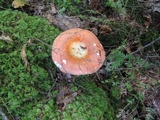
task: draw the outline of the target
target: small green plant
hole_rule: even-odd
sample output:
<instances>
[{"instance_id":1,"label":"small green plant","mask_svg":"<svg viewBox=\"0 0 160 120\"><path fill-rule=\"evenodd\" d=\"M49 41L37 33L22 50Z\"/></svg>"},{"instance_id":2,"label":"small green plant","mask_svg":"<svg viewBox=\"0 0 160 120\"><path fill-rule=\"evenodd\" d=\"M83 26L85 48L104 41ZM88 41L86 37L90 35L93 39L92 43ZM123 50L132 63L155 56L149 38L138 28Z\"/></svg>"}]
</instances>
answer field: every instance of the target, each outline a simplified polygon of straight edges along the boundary
<instances>
[{"instance_id":1,"label":"small green plant","mask_svg":"<svg viewBox=\"0 0 160 120\"><path fill-rule=\"evenodd\" d=\"M154 119L158 116L155 116L155 109L151 108L147 108L144 103L145 98L144 94L146 90L148 90L153 86L149 85L152 84L156 84L152 82L148 84L147 81L149 78L145 74L149 73L147 71L152 68L152 63L151 63L137 55L136 56L122 52L123 48L124 47L120 47L115 50L113 50L107 58L106 63L107 67L106 70L109 71L111 77L108 79L106 79L106 83L109 88L109 94L113 99L111 100L115 101L119 101L118 104L112 103L112 104L115 108L119 108L116 115L118 119L122 118L122 117L128 109L129 112L127 117L131 119L138 119L131 113L136 112L146 109L146 113L142 113L145 114L145 119ZM145 76L145 82L141 77L141 76ZM126 100L123 104L121 100Z\"/></svg>"},{"instance_id":2,"label":"small green plant","mask_svg":"<svg viewBox=\"0 0 160 120\"><path fill-rule=\"evenodd\" d=\"M65 13L63 12L72 14L76 15L79 14L82 9L82 7L79 7L83 4L81 0L75 0L77 1L73 0L55 0L55 4L57 5L58 9L58 11L61 13Z\"/></svg>"},{"instance_id":3,"label":"small green plant","mask_svg":"<svg viewBox=\"0 0 160 120\"><path fill-rule=\"evenodd\" d=\"M106 6L108 6L116 10L122 18L124 18L126 14L126 6L128 2L128 0L114 0L116 1L110 0L106 0Z\"/></svg>"},{"instance_id":4,"label":"small green plant","mask_svg":"<svg viewBox=\"0 0 160 120\"><path fill-rule=\"evenodd\" d=\"M116 51L118 52L112 52L108 58L109 64L108 66L107 64L107 71L111 71L116 69L120 67L120 65L121 67L123 63L124 64L126 57L126 55L120 51Z\"/></svg>"}]
</instances>

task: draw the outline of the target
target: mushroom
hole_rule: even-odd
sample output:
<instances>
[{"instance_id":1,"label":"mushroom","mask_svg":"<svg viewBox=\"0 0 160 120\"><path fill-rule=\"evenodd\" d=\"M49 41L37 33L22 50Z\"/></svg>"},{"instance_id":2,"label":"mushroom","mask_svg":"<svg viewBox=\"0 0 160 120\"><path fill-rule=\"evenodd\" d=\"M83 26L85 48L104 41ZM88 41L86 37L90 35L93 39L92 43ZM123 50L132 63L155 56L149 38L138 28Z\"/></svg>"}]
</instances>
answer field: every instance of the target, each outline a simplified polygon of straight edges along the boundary
<instances>
[{"instance_id":1,"label":"mushroom","mask_svg":"<svg viewBox=\"0 0 160 120\"><path fill-rule=\"evenodd\" d=\"M101 44L98 39L93 33L88 30L77 28L73 28L63 32L54 40L52 48L52 58L55 64L62 72L67 73L74 75L80 75L91 74L97 71L102 65L105 59L105 52L102 45Z\"/></svg>"}]
</instances>

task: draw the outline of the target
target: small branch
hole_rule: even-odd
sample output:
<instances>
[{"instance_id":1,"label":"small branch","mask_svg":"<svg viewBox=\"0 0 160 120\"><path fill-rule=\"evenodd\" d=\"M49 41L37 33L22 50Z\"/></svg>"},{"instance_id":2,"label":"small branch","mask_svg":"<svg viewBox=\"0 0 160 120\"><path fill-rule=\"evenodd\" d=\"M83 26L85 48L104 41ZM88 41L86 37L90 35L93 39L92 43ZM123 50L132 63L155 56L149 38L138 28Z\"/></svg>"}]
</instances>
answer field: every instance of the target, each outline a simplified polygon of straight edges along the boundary
<instances>
[{"instance_id":1,"label":"small branch","mask_svg":"<svg viewBox=\"0 0 160 120\"><path fill-rule=\"evenodd\" d=\"M0 108L0 114L2 118L2 120L9 120L4 112L3 113L1 106Z\"/></svg>"},{"instance_id":2,"label":"small branch","mask_svg":"<svg viewBox=\"0 0 160 120\"><path fill-rule=\"evenodd\" d=\"M44 42L39 39L36 38L35 40L36 40L49 47L50 48L52 48L52 46Z\"/></svg>"},{"instance_id":3,"label":"small branch","mask_svg":"<svg viewBox=\"0 0 160 120\"><path fill-rule=\"evenodd\" d=\"M131 53L132 55L137 53L146 48L150 46L156 42L160 40L160 37L158 38L157 39L153 41L141 48Z\"/></svg>"}]
</instances>

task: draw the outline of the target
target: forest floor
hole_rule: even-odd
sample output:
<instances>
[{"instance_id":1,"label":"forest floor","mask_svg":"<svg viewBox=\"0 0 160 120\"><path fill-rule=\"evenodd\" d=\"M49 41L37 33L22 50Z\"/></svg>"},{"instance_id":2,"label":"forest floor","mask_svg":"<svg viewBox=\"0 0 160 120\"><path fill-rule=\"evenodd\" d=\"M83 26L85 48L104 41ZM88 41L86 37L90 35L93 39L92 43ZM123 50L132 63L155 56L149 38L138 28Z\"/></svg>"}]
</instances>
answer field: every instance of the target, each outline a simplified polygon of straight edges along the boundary
<instances>
[{"instance_id":1,"label":"forest floor","mask_svg":"<svg viewBox=\"0 0 160 120\"><path fill-rule=\"evenodd\" d=\"M87 80L92 80L96 84L88 83L86 84L92 84L94 89L100 91L103 95L107 94L107 97L100 103L105 104L104 101L109 101L110 106L108 107L114 114L109 114L113 120L117 119L120 120L160 120L160 2L155 0L150 1L136 0L129 0L125 1L121 0L79 0L75 1L59 0L38 0L40 1L32 0L17 0L5 2L3 0L0 4L0 11L11 9L11 11L20 11L27 14L28 16L44 18L45 20L49 21L50 25L55 27L55 34L54 39L59 33L72 28L80 28L92 31L99 39L103 46L106 53L106 59L102 67L95 74L83 76L67 76L63 74L54 66L54 73L51 73L52 69L47 65L42 64L46 60L45 56L51 56L43 54L44 58L43 62L37 64L46 70L51 78L49 77L52 81L45 84L40 87L35 89L36 85L33 85L33 89L37 95L34 99L34 104L29 107L34 107L35 111L37 112L35 116L29 112L30 118L44 119L45 120L49 115L51 120L56 116L50 116L50 112L46 118L43 118L48 111L54 109L44 105L50 105L53 101L58 106L58 111L62 111L68 108L66 106L73 107L75 106L68 106L77 100L82 101L85 99L83 92L89 91L91 92L90 96L101 99L100 96L93 95L94 91L90 91L91 88L83 82L76 82L82 79ZM7 120L8 118L18 120L23 118L23 114L28 114L21 110L25 113L21 113L15 110L20 107L19 104L25 107L27 102L31 100L24 97L19 103L14 103L15 106L10 107L8 102L4 100L10 100L14 101L16 99L12 99L13 95L8 95L11 91L7 92L9 93L0 92L0 115L1 115L0 119ZM23 45L23 55L20 56L24 58L22 61L28 65L27 70L33 75L32 71L30 67L33 61L31 60L26 59L27 54L29 59L30 55L26 51L28 45L34 43L31 36L30 42L28 39ZM20 38L10 32L5 32L5 29L0 29L0 39L6 40L10 40L15 37ZM64 118L69 114L68 112L63 114L58 113L58 119L70 120L75 118ZM36 42L39 42L45 46L51 46L51 41L44 41L38 38ZM5 72L0 72L0 80L2 79L9 80ZM103 120L110 119L106 117L107 113L105 111L102 116L97 118ZM0 52L5 52L11 48L9 47L5 49L0 47ZM58 100L52 101L50 100L51 95L55 97L55 93ZM9 84L6 82L0 82L0 84ZM71 92L67 92L70 91L72 86L74 90ZM73 86L78 84L80 85L76 88ZM103 88L101 89L106 92L104 93L98 88ZM63 100L63 105L58 103ZM70 109L70 114L75 110ZM42 45L41 50L46 49ZM98 109L102 107L96 104ZM4 70L5 67L1 68L0 70ZM57 93L52 92L56 89ZM89 118L82 117L84 120ZM41 84L35 81L35 84ZM70 83L74 83L74 85L69 85ZM2 89L6 90L4 85ZM39 94L44 95L41 98ZM31 53L35 51L31 49ZM63 79L65 81L62 86ZM65 93L67 94L67 98L65 97ZM25 90L29 93L30 90ZM63 91L63 96L60 95ZM78 98L79 95L83 98ZM5 45L1 43L0 46ZM54 30L49 28L48 30ZM1 60L0 63L4 63ZM16 82L12 84L14 86ZM40 103L43 103L42 107ZM42 70L41 74L43 74Z\"/></svg>"}]
</instances>

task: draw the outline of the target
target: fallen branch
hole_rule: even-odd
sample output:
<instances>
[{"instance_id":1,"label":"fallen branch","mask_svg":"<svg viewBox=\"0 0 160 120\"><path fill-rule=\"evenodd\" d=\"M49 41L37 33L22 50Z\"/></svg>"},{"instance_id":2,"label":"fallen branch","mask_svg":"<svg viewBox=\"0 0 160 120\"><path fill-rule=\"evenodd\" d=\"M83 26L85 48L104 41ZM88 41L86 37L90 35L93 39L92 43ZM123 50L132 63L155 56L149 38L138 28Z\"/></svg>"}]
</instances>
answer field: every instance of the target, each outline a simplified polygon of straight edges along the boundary
<instances>
[{"instance_id":1,"label":"fallen branch","mask_svg":"<svg viewBox=\"0 0 160 120\"><path fill-rule=\"evenodd\" d=\"M156 42L160 40L160 37L155 40L146 45L139 49L131 53L132 55L137 53L146 48L150 46Z\"/></svg>"},{"instance_id":2,"label":"fallen branch","mask_svg":"<svg viewBox=\"0 0 160 120\"><path fill-rule=\"evenodd\" d=\"M2 118L2 120L9 120L4 112L3 113L1 106L0 108L0 114Z\"/></svg>"}]
</instances>

